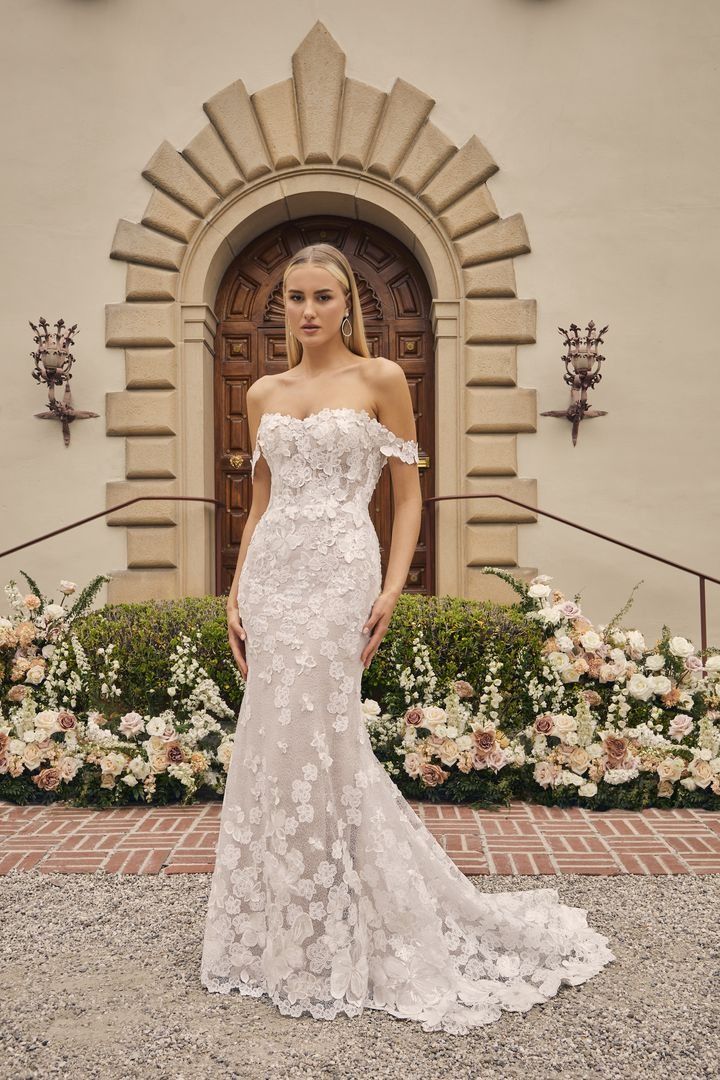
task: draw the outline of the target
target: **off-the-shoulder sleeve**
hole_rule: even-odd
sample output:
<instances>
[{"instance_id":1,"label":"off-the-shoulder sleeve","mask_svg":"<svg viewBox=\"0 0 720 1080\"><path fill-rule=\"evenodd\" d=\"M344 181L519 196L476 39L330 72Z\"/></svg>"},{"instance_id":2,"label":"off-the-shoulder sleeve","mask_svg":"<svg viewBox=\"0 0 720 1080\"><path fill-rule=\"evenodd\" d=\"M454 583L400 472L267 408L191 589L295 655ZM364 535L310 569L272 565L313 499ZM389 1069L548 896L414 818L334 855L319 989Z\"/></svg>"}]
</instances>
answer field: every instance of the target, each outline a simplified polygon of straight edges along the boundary
<instances>
[{"instance_id":1,"label":"off-the-shoulder sleeve","mask_svg":"<svg viewBox=\"0 0 720 1080\"><path fill-rule=\"evenodd\" d=\"M381 441L379 447L380 451L387 457L394 456L409 464L419 464L419 450L418 443L414 440L404 440L385 427L381 435Z\"/></svg>"}]
</instances>

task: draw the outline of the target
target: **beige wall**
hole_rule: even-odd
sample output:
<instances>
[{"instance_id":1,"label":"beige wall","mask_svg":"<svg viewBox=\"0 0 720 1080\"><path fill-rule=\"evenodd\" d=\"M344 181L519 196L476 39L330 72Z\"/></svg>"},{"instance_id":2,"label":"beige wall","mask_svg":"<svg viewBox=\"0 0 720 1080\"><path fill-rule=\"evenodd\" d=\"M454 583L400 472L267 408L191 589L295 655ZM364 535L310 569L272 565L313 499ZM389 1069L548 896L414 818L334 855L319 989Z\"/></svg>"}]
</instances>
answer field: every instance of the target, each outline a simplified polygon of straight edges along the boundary
<instances>
[{"instance_id":1,"label":"beige wall","mask_svg":"<svg viewBox=\"0 0 720 1080\"><path fill-rule=\"evenodd\" d=\"M501 0L440 5L411 3L277 3L282 17L256 26L255 7L229 0L185 0L93 4L54 0L27 5L18 1L3 5L13 29L2 45L5 100L1 213L3 217L2 297L6 340L3 418L2 548L104 507L106 481L125 476L125 441L105 436L105 393L125 388L124 350L105 348L105 305L125 299L125 265L108 257L118 217L139 221L153 189L139 174L163 139L183 148L206 121L200 104L239 77L251 93L290 76L290 57L318 18L347 54L346 74L388 92L398 75L436 99L432 119L458 147L477 134L501 168L487 183L503 218L521 212L533 250L515 259L517 296L537 299L537 343L518 347L518 385L538 389L538 412L566 405L558 325L610 322L603 379L592 401L610 415L584 423L574 449L567 422L538 416L536 433L518 436L518 476L537 478L539 506L719 576L717 391L711 290L717 284L719 213L714 185L719 156L715 112L719 80L713 46L720 27L720 12L712 0L696 0L681 10L668 0L636 0L631 6L606 0ZM698 640L697 586L692 578L543 519L519 529L518 564L549 573L568 596L580 591L589 617L604 622L623 604L635 582L644 579L629 618L651 637L664 623ZM79 322L73 390L76 405L102 415L73 425L70 449L64 449L58 426L32 417L45 406L42 393L30 377L31 320ZM61 576L83 582L92 574L126 567L125 532L98 522L2 561L2 581L24 568L49 589ZM720 644L720 586L709 586L710 641Z\"/></svg>"}]
</instances>

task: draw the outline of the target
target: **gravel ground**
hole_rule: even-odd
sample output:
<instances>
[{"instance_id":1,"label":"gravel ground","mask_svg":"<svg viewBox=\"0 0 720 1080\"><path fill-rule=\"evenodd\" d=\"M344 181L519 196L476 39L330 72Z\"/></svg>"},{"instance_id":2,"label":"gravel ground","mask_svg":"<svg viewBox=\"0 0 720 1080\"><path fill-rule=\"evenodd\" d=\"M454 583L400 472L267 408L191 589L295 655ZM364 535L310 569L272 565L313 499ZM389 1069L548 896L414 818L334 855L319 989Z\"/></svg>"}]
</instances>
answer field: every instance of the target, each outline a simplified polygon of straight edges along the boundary
<instances>
[{"instance_id":1,"label":"gravel ground","mask_svg":"<svg viewBox=\"0 0 720 1080\"><path fill-rule=\"evenodd\" d=\"M484 892L557 886L563 902L587 908L591 925L609 936L618 959L581 987L562 986L557 996L524 1014L509 1013L464 1037L423 1032L419 1025L369 1010L360 1018L325 1021L285 1018L265 999L207 994L197 978L210 875L141 876L46 874L34 871L0 877L3 936L0 957L0 1077L4 1080L136 1080L223 1080L233 1078L385 1078L393 1080L516 1078L579 1080L642 1078L675 1074L703 1078L720 1077L720 941L716 930L720 899L720 876L678 877L483 877L472 880Z\"/></svg>"}]
</instances>

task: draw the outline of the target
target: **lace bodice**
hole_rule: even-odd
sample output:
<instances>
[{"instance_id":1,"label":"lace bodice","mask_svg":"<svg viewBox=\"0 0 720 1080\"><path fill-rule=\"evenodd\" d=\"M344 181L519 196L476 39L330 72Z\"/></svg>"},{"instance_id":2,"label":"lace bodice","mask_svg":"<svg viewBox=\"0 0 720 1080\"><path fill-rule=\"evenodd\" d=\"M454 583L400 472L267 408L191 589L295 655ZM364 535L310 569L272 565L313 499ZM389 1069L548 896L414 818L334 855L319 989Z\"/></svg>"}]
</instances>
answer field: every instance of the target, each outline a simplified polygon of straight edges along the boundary
<instances>
[{"instance_id":1,"label":"lace bodice","mask_svg":"<svg viewBox=\"0 0 720 1080\"><path fill-rule=\"evenodd\" d=\"M388 457L395 456L410 464L419 462L418 443L414 440L403 440L365 410L328 407L302 418L283 413L267 412L261 418L251 462L251 474L254 480L254 467L261 453L268 462L272 479L272 491L268 510L293 505L333 508L350 502L365 510Z\"/></svg>"}]
</instances>

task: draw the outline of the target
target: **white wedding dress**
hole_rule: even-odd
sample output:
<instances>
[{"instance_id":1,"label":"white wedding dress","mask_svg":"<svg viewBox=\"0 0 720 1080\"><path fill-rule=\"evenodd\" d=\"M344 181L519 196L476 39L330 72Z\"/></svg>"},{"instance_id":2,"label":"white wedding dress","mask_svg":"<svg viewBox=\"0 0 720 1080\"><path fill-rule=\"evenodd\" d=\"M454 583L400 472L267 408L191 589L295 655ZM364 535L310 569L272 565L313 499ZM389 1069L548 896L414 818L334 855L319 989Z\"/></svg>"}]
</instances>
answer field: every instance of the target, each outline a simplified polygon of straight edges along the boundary
<instances>
[{"instance_id":1,"label":"white wedding dress","mask_svg":"<svg viewBox=\"0 0 720 1080\"><path fill-rule=\"evenodd\" d=\"M373 1008L457 1035L500 1018L501 1010L525 1011L555 995L562 984L582 984L615 958L605 937L588 926L586 910L564 905L553 887L491 895L478 890L459 870L415 814L372 751L361 708L362 650L369 637L361 631L382 585L379 542L367 508L388 455L417 464L418 443L401 439L367 412L348 408L326 408L302 419L279 412L262 415L251 466L262 452L272 472L271 499L252 536L238 582L238 606L245 631L248 674L227 778L203 944L200 979L207 991L269 997L283 1014L328 1019Z\"/></svg>"}]
</instances>

